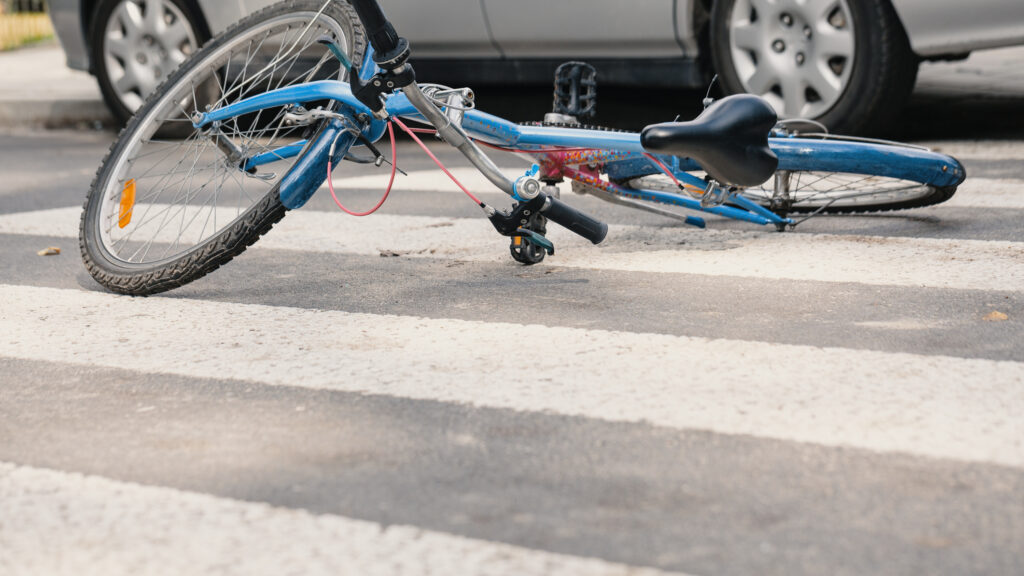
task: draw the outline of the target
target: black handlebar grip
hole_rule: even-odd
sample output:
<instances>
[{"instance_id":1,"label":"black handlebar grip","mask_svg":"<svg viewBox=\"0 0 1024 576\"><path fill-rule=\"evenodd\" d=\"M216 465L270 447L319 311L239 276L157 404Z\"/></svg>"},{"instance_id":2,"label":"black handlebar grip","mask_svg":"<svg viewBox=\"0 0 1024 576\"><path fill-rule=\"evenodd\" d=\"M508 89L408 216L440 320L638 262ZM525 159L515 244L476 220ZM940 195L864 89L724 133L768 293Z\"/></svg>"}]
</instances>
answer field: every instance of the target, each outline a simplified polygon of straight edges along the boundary
<instances>
[{"instance_id":1,"label":"black handlebar grip","mask_svg":"<svg viewBox=\"0 0 1024 576\"><path fill-rule=\"evenodd\" d=\"M377 55L381 56L392 53L400 47L400 39L391 23L386 18L377 0L351 0L352 5L355 9Z\"/></svg>"},{"instance_id":2,"label":"black handlebar grip","mask_svg":"<svg viewBox=\"0 0 1024 576\"><path fill-rule=\"evenodd\" d=\"M586 214L577 210L553 197L549 197L546 206L542 211L543 215L552 221L589 240L594 244L599 244L606 238L608 231L608 225L592 218Z\"/></svg>"}]
</instances>

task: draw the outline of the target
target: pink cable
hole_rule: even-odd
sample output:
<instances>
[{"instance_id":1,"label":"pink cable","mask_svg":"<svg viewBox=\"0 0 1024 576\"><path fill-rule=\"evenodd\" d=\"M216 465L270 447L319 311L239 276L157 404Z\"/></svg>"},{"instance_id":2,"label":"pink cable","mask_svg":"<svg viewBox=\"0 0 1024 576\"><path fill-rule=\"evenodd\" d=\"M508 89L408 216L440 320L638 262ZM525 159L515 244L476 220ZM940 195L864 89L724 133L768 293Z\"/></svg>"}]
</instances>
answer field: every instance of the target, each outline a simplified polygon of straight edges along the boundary
<instances>
[{"instance_id":1,"label":"pink cable","mask_svg":"<svg viewBox=\"0 0 1024 576\"><path fill-rule=\"evenodd\" d=\"M478 205L484 204L475 196L453 176L443 164L422 142L416 135L414 131L409 129L399 118L395 117L391 120L395 123L413 139L434 162L462 191Z\"/></svg>"},{"instance_id":2,"label":"pink cable","mask_svg":"<svg viewBox=\"0 0 1024 576\"><path fill-rule=\"evenodd\" d=\"M685 187L677 178L664 164L651 154L645 152L644 155L658 166L663 173L670 177L675 184L680 188L684 188Z\"/></svg>"},{"instance_id":3,"label":"pink cable","mask_svg":"<svg viewBox=\"0 0 1024 576\"><path fill-rule=\"evenodd\" d=\"M395 180L397 167L397 152L396 141L393 127L389 122L388 127L392 149L392 166L390 180L386 190L380 201L369 211L360 213L349 210L341 203L336 194L331 176L332 171L332 164L330 159L328 159L328 176L327 180L330 193L337 206L344 212L350 215L358 217L363 217L373 214L381 208L388 198Z\"/></svg>"}]
</instances>

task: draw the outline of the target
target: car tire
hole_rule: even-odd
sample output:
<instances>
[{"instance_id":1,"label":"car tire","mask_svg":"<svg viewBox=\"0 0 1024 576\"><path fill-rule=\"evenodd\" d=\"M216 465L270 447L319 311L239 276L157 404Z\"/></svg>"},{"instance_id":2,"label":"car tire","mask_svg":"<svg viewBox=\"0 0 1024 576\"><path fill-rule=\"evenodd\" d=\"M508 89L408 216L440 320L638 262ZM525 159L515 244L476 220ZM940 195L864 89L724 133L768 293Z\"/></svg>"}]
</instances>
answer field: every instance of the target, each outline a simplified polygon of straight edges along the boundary
<instances>
[{"instance_id":1,"label":"car tire","mask_svg":"<svg viewBox=\"0 0 1024 576\"><path fill-rule=\"evenodd\" d=\"M889 131L914 87L919 61L912 51L905 32L889 0L836 0L820 13L813 13L807 5L822 5L813 3L784 6L766 6L754 0L715 0L711 13L710 36L712 62L726 93L749 92L763 96L773 104L781 118L808 118L822 123L835 132L850 134L883 133ZM768 13L758 15L758 4Z\"/></svg>"},{"instance_id":2,"label":"car tire","mask_svg":"<svg viewBox=\"0 0 1024 576\"><path fill-rule=\"evenodd\" d=\"M100 0L91 23L91 59L94 71L104 99L117 121L123 126L148 97L188 56L196 51L209 37L204 24L190 4L182 0ZM161 14L152 14L147 11L159 6Z\"/></svg>"}]
</instances>

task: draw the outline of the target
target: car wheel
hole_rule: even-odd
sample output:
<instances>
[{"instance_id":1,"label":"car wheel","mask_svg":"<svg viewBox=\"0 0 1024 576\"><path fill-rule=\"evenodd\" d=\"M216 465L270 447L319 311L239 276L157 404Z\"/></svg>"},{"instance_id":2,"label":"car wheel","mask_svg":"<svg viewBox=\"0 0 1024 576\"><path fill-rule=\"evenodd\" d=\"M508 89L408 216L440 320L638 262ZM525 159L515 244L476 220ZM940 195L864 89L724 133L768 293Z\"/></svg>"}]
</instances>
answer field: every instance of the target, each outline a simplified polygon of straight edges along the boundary
<instances>
[{"instance_id":1,"label":"car wheel","mask_svg":"<svg viewBox=\"0 0 1024 576\"><path fill-rule=\"evenodd\" d=\"M918 63L896 14L887 0L715 0L711 15L711 58L727 93L749 92L767 98L782 118L807 118L822 122L833 131L845 133L865 133L885 131L905 103L915 84Z\"/></svg>"},{"instance_id":2,"label":"car wheel","mask_svg":"<svg viewBox=\"0 0 1024 576\"><path fill-rule=\"evenodd\" d=\"M200 21L187 4L180 0L102 0L98 5L92 24L91 54L95 73L105 101L117 119L124 124L158 86L208 38L200 25Z\"/></svg>"}]
</instances>

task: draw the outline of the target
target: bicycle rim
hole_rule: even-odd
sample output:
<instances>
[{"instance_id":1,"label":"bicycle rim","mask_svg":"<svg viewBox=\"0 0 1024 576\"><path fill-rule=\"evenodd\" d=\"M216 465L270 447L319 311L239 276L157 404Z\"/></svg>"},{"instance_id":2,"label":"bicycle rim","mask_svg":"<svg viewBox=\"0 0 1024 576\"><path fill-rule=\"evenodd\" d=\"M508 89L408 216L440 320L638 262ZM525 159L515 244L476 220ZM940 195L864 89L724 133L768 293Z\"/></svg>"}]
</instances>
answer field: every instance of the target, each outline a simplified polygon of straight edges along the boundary
<instances>
[{"instance_id":1,"label":"bicycle rim","mask_svg":"<svg viewBox=\"0 0 1024 576\"><path fill-rule=\"evenodd\" d=\"M745 188L739 193L761 205L799 213L822 211L827 213L889 210L922 205L937 194L936 187L909 180L883 176L837 172L797 171L779 171L773 179L757 187Z\"/></svg>"},{"instance_id":2,"label":"bicycle rim","mask_svg":"<svg viewBox=\"0 0 1024 576\"><path fill-rule=\"evenodd\" d=\"M244 158L294 145L300 146L314 129L308 126L287 126L284 121L287 107L270 108L223 122L214 129L194 130L190 117L198 111L218 108L272 89L310 81L344 78L344 71L317 39L327 34L343 47L350 46L343 24L318 12L297 12L277 15L229 32L224 41L210 45L171 77L144 108L139 120L126 130L103 180L97 182L100 197L95 231L106 260L126 269L145 269L163 266L194 252L231 230L269 194L274 192L300 155L282 158L259 167L255 174L243 171Z\"/></svg>"},{"instance_id":3,"label":"bicycle rim","mask_svg":"<svg viewBox=\"0 0 1024 576\"><path fill-rule=\"evenodd\" d=\"M779 171L775 177L759 186L740 189L737 193L758 204L782 214L819 212L824 213L866 212L903 209L939 203L952 195L952 190L941 189L913 181L884 176L837 172L797 171ZM674 182L664 175L658 174L628 180L627 186L634 189L681 193Z\"/></svg>"}]
</instances>

